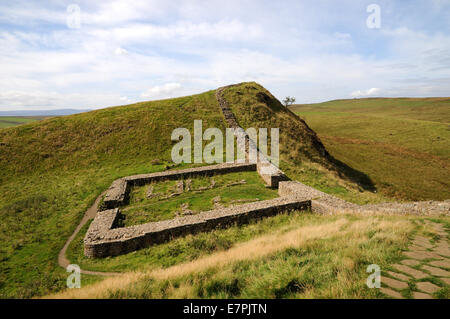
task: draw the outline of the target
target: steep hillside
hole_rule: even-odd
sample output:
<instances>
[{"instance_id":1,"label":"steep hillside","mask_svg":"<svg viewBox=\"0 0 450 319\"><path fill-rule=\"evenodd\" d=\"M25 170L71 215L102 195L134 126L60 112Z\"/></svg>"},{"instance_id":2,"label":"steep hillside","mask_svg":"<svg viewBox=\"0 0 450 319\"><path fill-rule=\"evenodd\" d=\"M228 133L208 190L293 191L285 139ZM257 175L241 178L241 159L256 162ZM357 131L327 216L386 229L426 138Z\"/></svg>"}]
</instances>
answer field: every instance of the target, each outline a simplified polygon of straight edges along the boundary
<instances>
[{"instance_id":1,"label":"steep hillside","mask_svg":"<svg viewBox=\"0 0 450 319\"><path fill-rule=\"evenodd\" d=\"M229 86L223 93L240 125L245 128L251 127L258 128L262 127L267 128L278 127L280 131L280 166L292 178L301 180L310 185L325 191L357 201L362 199L354 197L349 190L355 189L355 184L359 192L368 191L365 197L372 199L371 192L375 190L372 181L364 174L335 159L326 149L318 136L308 125L305 121L280 103L270 92L255 82L250 82Z\"/></svg>"},{"instance_id":2,"label":"steep hillside","mask_svg":"<svg viewBox=\"0 0 450 319\"><path fill-rule=\"evenodd\" d=\"M0 224L0 296L26 297L38 295L64 287L65 272L56 265L58 253L86 210L94 200L116 178L132 174L163 170L170 159L170 151L173 144L170 139L172 130L178 127L192 129L194 119L202 119L204 127L225 127L213 91L194 96L116 107L75 115L53 118L12 128L0 129L0 212L2 220Z\"/></svg>"},{"instance_id":3,"label":"steep hillside","mask_svg":"<svg viewBox=\"0 0 450 319\"><path fill-rule=\"evenodd\" d=\"M291 110L300 115L319 135L329 152L338 159L367 174L374 182L378 190L390 197L409 200L425 200L429 199L442 200L450 198L450 169L449 165L450 153L449 143L450 139L450 98L371 98L367 99L339 100L316 104L291 106Z\"/></svg>"}]
</instances>

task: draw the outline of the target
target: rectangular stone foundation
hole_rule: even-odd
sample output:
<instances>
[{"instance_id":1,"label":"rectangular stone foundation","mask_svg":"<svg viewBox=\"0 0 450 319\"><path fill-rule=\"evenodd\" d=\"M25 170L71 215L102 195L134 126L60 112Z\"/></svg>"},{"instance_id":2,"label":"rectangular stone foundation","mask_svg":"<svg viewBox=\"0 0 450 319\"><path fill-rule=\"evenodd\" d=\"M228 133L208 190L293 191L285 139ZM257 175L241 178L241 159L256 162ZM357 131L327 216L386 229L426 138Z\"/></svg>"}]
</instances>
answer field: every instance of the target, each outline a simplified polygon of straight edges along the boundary
<instances>
[{"instance_id":1,"label":"rectangular stone foundation","mask_svg":"<svg viewBox=\"0 0 450 319\"><path fill-rule=\"evenodd\" d=\"M311 209L311 200L300 201L296 198L286 197L280 197L275 199L252 203L199 213L199 214L175 219L123 228L112 228L120 213L118 209L99 212L97 217L91 224L84 240L85 246L84 254L88 257L92 257L97 258L125 254L149 246L165 242L177 237L208 231L218 228L224 228L229 226L246 224L252 220L257 220L266 217L273 216L285 211L296 210L306 210Z\"/></svg>"}]
</instances>

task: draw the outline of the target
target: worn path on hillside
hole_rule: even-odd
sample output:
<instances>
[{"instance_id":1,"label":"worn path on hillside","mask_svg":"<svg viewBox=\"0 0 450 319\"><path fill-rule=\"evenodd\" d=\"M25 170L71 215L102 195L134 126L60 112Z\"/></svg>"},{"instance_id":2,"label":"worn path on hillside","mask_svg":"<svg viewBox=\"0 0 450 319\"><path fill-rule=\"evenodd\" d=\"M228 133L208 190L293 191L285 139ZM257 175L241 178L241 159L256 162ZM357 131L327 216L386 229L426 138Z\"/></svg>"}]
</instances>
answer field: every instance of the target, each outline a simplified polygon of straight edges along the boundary
<instances>
[{"instance_id":1,"label":"worn path on hillside","mask_svg":"<svg viewBox=\"0 0 450 319\"><path fill-rule=\"evenodd\" d=\"M99 204L106 191L99 195L96 199L94 203L86 212L79 224L76 228L71 236L69 237L64 246L61 250L58 255L58 264L65 269L70 263L66 255L67 250L70 244L75 238L84 225L91 219L95 218L98 208ZM121 273L104 272L84 270L80 269L82 274L92 275L109 276L114 275L118 275Z\"/></svg>"}]
</instances>

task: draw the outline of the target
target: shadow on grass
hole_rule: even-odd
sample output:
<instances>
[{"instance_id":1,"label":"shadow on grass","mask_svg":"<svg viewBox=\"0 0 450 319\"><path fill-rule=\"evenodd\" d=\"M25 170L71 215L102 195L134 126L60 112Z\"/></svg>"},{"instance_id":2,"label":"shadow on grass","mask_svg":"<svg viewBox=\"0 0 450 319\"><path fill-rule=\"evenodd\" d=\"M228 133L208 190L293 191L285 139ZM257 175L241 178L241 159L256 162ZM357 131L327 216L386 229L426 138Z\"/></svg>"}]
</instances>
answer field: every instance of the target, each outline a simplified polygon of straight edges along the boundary
<instances>
[{"instance_id":1,"label":"shadow on grass","mask_svg":"<svg viewBox=\"0 0 450 319\"><path fill-rule=\"evenodd\" d=\"M335 158L328 152L315 131L313 131L303 119L299 116L291 111L290 109L286 108L286 111L303 124L314 136L312 140L313 147L318 151L320 155L326 158L331 165L329 168L337 172L340 178L346 179L359 185L364 190L373 192L377 190L372 180L364 173L353 168L341 161ZM322 163L327 166L327 163ZM315 159L311 158L313 161Z\"/></svg>"},{"instance_id":2,"label":"shadow on grass","mask_svg":"<svg viewBox=\"0 0 450 319\"><path fill-rule=\"evenodd\" d=\"M353 168L329 155L330 160L338 169L337 171L339 176L345 179L349 179L351 181L356 183L365 190L373 192L377 190L372 180L364 173Z\"/></svg>"}]
</instances>

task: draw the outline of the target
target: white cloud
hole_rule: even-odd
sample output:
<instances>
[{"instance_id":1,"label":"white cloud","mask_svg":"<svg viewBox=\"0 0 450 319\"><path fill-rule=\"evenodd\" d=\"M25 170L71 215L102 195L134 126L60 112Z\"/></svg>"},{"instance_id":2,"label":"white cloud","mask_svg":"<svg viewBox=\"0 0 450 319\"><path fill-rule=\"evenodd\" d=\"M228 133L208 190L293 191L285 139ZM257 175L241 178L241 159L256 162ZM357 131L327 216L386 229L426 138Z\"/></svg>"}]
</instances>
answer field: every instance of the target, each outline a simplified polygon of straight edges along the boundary
<instances>
[{"instance_id":1,"label":"white cloud","mask_svg":"<svg viewBox=\"0 0 450 319\"><path fill-rule=\"evenodd\" d=\"M53 105L58 102L61 98L59 94L55 92L42 92L36 91L32 92L14 91L8 91L4 92L0 92L0 105L7 106L49 106Z\"/></svg>"},{"instance_id":2,"label":"white cloud","mask_svg":"<svg viewBox=\"0 0 450 319\"><path fill-rule=\"evenodd\" d=\"M127 50L119 47L117 48L116 48L114 52L115 52L116 55L127 55L130 53Z\"/></svg>"},{"instance_id":3,"label":"white cloud","mask_svg":"<svg viewBox=\"0 0 450 319\"><path fill-rule=\"evenodd\" d=\"M88 108L129 103L143 99L156 99L190 94L241 81L258 81L279 97L295 96L299 103L317 102L329 99L356 97L383 95L402 96L450 95L450 33L441 25L436 29L427 29L425 22L388 26L389 16L385 17L382 29L376 31L359 28L358 21L365 26L366 13L365 6L355 5L353 1L344 1L338 5L325 1L319 6L297 1L279 3L270 1L258 5L254 2L212 1L199 3L181 0L175 4L153 0L95 2L77 1L81 8L82 22L80 29L70 29L65 25L67 16L66 7L55 2L44 2L37 5L28 1L18 0L18 4L0 5L0 21L4 27L0 33L0 108L47 107L69 107ZM442 17L445 8L438 9L436 14ZM336 10L342 10L347 15L337 14Z\"/></svg>"},{"instance_id":4,"label":"white cloud","mask_svg":"<svg viewBox=\"0 0 450 319\"><path fill-rule=\"evenodd\" d=\"M181 91L182 87L180 83L166 83L166 84L159 86L155 86L141 93L141 97L146 98L156 99L157 98L161 99L162 98L168 98L173 97L178 93Z\"/></svg>"},{"instance_id":5,"label":"white cloud","mask_svg":"<svg viewBox=\"0 0 450 319\"><path fill-rule=\"evenodd\" d=\"M124 104L124 102L131 103L132 101L127 99L125 102L120 96L114 94L106 94L92 93L88 94L74 93L70 93L64 94L50 91L4 91L0 93L0 110L31 110L54 109L61 108L88 109L92 109Z\"/></svg>"},{"instance_id":6,"label":"white cloud","mask_svg":"<svg viewBox=\"0 0 450 319\"><path fill-rule=\"evenodd\" d=\"M345 33L335 32L334 35L336 38L341 39L351 39L351 35L349 33Z\"/></svg>"},{"instance_id":7,"label":"white cloud","mask_svg":"<svg viewBox=\"0 0 450 319\"><path fill-rule=\"evenodd\" d=\"M117 42L124 43L148 43L148 41L172 41L176 40L181 41L186 41L198 38L209 38L213 40L232 41L247 40L265 37L261 26L244 23L236 20L224 20L213 23L204 22L196 23L188 21L181 21L173 24L163 25L158 25L147 23L138 23L130 24L109 29L103 29L97 28L86 31L92 36Z\"/></svg>"},{"instance_id":8,"label":"white cloud","mask_svg":"<svg viewBox=\"0 0 450 319\"><path fill-rule=\"evenodd\" d=\"M119 100L125 104L130 104L134 102L134 100L129 98L126 96L122 96L118 99L121 99Z\"/></svg>"},{"instance_id":9,"label":"white cloud","mask_svg":"<svg viewBox=\"0 0 450 319\"><path fill-rule=\"evenodd\" d=\"M350 94L353 98L366 97L376 96L380 93L380 89L378 88L369 88L371 89L361 91L361 90L354 91Z\"/></svg>"}]
</instances>

